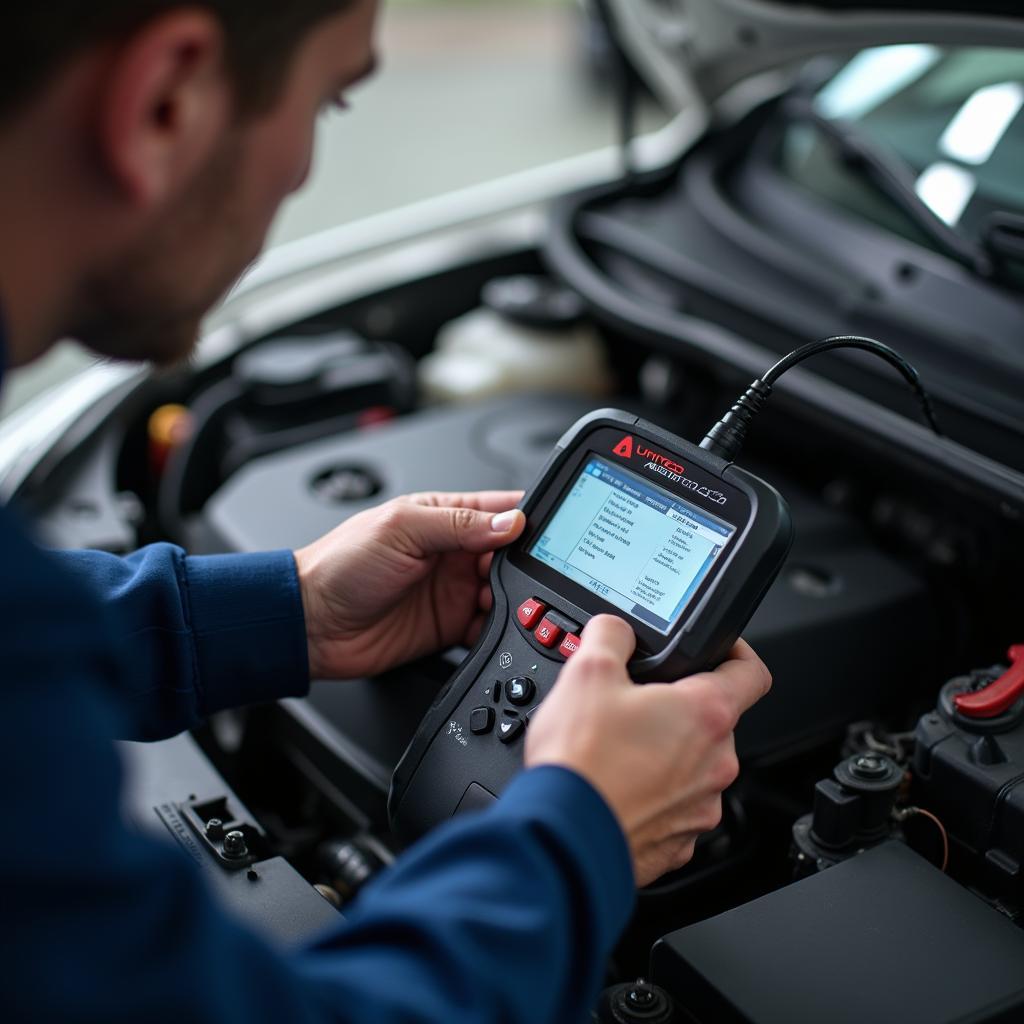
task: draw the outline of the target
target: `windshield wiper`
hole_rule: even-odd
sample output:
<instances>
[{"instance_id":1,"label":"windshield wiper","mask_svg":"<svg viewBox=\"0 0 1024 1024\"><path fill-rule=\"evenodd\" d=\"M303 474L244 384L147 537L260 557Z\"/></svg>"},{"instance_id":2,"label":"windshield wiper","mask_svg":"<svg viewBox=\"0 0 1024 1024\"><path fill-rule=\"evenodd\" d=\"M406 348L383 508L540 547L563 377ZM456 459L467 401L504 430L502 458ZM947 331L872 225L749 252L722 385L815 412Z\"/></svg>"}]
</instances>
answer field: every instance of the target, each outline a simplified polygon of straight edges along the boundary
<instances>
[{"instance_id":1,"label":"windshield wiper","mask_svg":"<svg viewBox=\"0 0 1024 1024\"><path fill-rule=\"evenodd\" d=\"M986 248L1000 261L1024 262L1024 215L1001 210L991 214L985 224L983 237Z\"/></svg>"},{"instance_id":2,"label":"windshield wiper","mask_svg":"<svg viewBox=\"0 0 1024 1024\"><path fill-rule=\"evenodd\" d=\"M781 108L788 119L809 123L838 150L846 162L860 169L885 196L923 231L941 253L967 267L980 277L991 279L995 271L993 261L986 249L966 238L948 225L921 199L916 190L916 180L910 167L869 139L850 122L831 119L821 114L807 97L799 94L788 96Z\"/></svg>"}]
</instances>

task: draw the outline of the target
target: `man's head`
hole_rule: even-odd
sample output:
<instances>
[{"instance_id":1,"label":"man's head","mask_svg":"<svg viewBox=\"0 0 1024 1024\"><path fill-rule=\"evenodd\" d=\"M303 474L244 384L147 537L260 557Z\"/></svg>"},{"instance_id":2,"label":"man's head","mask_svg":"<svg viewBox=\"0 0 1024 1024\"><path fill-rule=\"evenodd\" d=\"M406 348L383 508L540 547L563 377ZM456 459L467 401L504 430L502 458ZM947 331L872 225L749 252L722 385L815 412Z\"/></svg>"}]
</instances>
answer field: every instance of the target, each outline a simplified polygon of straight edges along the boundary
<instances>
[{"instance_id":1,"label":"man's head","mask_svg":"<svg viewBox=\"0 0 1024 1024\"><path fill-rule=\"evenodd\" d=\"M172 361L190 352L202 316L256 256L279 204L308 174L316 116L370 69L377 0L208 0L185 3L168 0L52 0L44 5L21 5L3 16L0 50L4 68L0 90L0 297L12 323L15 361L26 361L61 334L71 334L106 355Z\"/></svg>"}]
</instances>

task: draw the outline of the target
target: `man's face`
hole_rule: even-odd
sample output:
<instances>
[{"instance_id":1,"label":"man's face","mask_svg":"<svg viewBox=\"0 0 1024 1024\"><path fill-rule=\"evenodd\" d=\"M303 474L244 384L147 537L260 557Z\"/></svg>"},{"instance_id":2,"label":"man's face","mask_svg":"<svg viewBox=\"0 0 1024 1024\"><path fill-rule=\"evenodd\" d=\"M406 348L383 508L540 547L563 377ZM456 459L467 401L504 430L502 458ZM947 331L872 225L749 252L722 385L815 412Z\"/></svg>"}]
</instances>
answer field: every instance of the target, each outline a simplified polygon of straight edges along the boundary
<instances>
[{"instance_id":1,"label":"man's face","mask_svg":"<svg viewBox=\"0 0 1024 1024\"><path fill-rule=\"evenodd\" d=\"M301 44L279 95L269 111L243 116L226 133L190 186L165 208L155 211L139 242L97 270L83 283L80 307L85 313L70 333L96 352L112 357L169 364L186 358L195 347L201 320L259 254L280 203L304 182L310 170L316 119L349 86L365 75L373 63L373 39L378 0L356 0L353 6L319 24Z\"/></svg>"}]
</instances>

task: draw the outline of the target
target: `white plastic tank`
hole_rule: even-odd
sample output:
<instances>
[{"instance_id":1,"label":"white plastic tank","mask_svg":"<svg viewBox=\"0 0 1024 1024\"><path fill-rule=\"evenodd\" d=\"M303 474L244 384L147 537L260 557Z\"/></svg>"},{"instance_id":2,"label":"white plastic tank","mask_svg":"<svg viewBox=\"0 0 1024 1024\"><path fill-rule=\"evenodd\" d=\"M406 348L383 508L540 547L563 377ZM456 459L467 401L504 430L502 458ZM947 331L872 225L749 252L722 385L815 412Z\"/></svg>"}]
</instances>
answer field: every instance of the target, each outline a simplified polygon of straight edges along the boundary
<instances>
[{"instance_id":1,"label":"white plastic tank","mask_svg":"<svg viewBox=\"0 0 1024 1024\"><path fill-rule=\"evenodd\" d=\"M423 398L437 402L473 401L498 394L532 391L547 391L601 396L609 392L612 382L602 339L594 326L585 319L583 304L577 295L543 277L525 275L495 279L483 288L482 306L446 324L438 334L435 350L419 362L419 377Z\"/></svg>"}]
</instances>

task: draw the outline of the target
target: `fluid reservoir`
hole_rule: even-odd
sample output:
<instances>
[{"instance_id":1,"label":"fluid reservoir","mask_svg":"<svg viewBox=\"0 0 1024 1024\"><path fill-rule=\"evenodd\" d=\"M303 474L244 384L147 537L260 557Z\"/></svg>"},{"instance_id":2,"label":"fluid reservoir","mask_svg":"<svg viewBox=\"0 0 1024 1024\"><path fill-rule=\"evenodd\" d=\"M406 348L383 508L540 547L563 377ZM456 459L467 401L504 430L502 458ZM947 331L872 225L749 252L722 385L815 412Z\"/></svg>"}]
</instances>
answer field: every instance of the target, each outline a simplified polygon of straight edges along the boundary
<instances>
[{"instance_id":1,"label":"fluid reservoir","mask_svg":"<svg viewBox=\"0 0 1024 1024\"><path fill-rule=\"evenodd\" d=\"M503 393L530 391L551 391L599 396L609 392L611 381L603 344L597 330L585 320L583 304L577 295L543 277L527 275L494 279L482 290L482 306L444 326L438 335L435 351L421 361L419 371L423 396L438 402L470 401Z\"/></svg>"}]
</instances>

